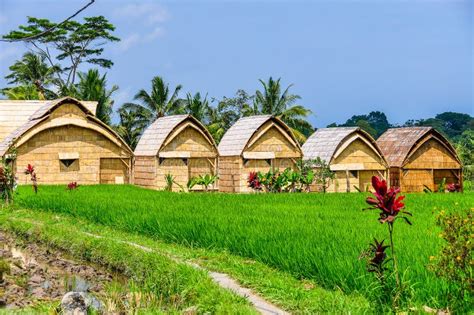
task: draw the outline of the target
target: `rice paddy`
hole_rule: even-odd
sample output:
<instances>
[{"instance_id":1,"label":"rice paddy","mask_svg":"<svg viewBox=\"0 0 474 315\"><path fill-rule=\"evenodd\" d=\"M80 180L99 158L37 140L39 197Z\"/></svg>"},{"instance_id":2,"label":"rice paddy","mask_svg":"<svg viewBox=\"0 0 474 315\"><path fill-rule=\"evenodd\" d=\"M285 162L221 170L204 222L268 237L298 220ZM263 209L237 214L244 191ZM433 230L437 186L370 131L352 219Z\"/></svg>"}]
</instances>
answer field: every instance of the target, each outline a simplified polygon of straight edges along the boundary
<instances>
[{"instance_id":1,"label":"rice paddy","mask_svg":"<svg viewBox=\"0 0 474 315\"><path fill-rule=\"evenodd\" d=\"M364 211L366 194L261 194L241 195L219 194L183 194L152 191L130 186L83 186L75 191L66 191L63 186L42 186L37 196L26 186L20 188L16 199L17 205L27 208L64 214L124 231L191 247L210 248L257 260L276 269L288 272L296 278L310 279L328 289L341 289L347 293L357 292L369 296L373 287L373 275L366 273L364 261L358 257L375 236L380 239L386 236L386 226L378 224L376 212ZM446 281L439 279L426 268L430 261L430 257L438 254L441 244L438 228L434 225L436 213L442 210L454 211L474 207L474 193L459 194L409 194L406 199L407 209L413 213L413 227L399 222L395 227L395 245L398 251L399 263L404 272L404 279L413 289L413 302L442 308L447 306L447 297L450 287Z\"/></svg>"}]
</instances>

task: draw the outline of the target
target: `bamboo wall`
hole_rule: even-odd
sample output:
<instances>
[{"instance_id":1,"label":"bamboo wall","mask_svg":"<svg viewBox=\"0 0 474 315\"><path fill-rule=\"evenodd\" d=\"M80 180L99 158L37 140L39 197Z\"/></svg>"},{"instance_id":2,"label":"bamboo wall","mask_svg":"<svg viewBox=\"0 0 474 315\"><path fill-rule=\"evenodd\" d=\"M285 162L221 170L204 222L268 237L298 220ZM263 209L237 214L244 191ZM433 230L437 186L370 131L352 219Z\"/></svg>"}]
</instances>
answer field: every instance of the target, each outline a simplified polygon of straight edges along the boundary
<instances>
[{"instance_id":1,"label":"bamboo wall","mask_svg":"<svg viewBox=\"0 0 474 315\"><path fill-rule=\"evenodd\" d=\"M20 184L27 183L28 176L23 174L23 170L29 164L34 164L40 184L66 184L73 181L76 181L81 184L99 184L101 181L101 158L116 159L111 163L107 163L103 164L104 172L109 174L103 178L106 183L115 182L115 177L123 176L121 181L118 177L117 181L128 182L128 168L124 167L123 163L120 159L123 155L123 150L114 143L102 135L92 130L75 126L64 126L45 130L35 135L26 142L17 148L16 171ZM79 158L67 168L59 159L59 153L79 153ZM130 163L130 158L126 158L124 161ZM115 164L113 172L111 168L111 164Z\"/></svg>"},{"instance_id":2,"label":"bamboo wall","mask_svg":"<svg viewBox=\"0 0 474 315\"><path fill-rule=\"evenodd\" d=\"M367 188L371 189L371 179L373 175L387 177L386 171L386 167L380 155L376 152L366 143L360 139L357 139L352 142L330 163L330 167L336 169L335 173L335 177L327 189L327 192L357 192L356 187L364 192ZM321 186L315 183L310 188L311 191L321 191Z\"/></svg>"},{"instance_id":3,"label":"bamboo wall","mask_svg":"<svg viewBox=\"0 0 474 315\"><path fill-rule=\"evenodd\" d=\"M246 159L236 156L219 158L219 191L224 192L236 192L241 193L248 192L252 192L252 189L248 187L248 176L250 172L267 172L271 169L282 171L289 167L294 167L295 161L301 158L301 154L298 147L293 144L275 127L271 127L264 133L259 135L258 130L254 136L249 140L250 146L243 151L245 152L273 152L276 158L272 159ZM271 121L262 126L259 130L264 130L272 123Z\"/></svg>"},{"instance_id":4,"label":"bamboo wall","mask_svg":"<svg viewBox=\"0 0 474 315\"><path fill-rule=\"evenodd\" d=\"M406 164L402 167L400 183L403 192L422 192L425 186L434 191L438 189L438 185L444 177L447 183L459 183L461 175L461 166L452 153L445 148L438 140L430 139L425 142L408 158Z\"/></svg>"},{"instance_id":5,"label":"bamboo wall","mask_svg":"<svg viewBox=\"0 0 474 315\"><path fill-rule=\"evenodd\" d=\"M158 156L137 156L135 159L135 184L145 187L159 190L163 190L166 186L165 175L171 174L177 184L173 184L173 191L181 191L180 185L185 189L190 178L208 174L216 174L217 152L215 148L204 135L193 127L189 126L183 129L178 126L174 132L170 133L167 139L173 139L169 143L165 143L164 147L158 152ZM180 157L173 157L159 158L160 153L170 153ZM195 188L201 188L196 186Z\"/></svg>"}]
</instances>

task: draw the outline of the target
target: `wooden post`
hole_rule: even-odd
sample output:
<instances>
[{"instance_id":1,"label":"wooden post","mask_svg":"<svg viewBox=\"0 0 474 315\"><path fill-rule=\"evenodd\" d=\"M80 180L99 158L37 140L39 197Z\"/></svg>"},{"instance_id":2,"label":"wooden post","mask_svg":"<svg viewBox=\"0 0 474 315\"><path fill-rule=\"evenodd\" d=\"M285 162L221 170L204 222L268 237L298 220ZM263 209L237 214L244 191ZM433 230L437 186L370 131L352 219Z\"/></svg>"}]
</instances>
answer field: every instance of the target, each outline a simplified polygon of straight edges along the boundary
<instances>
[{"instance_id":1,"label":"wooden post","mask_svg":"<svg viewBox=\"0 0 474 315\"><path fill-rule=\"evenodd\" d=\"M349 174L349 170L346 170L346 192L349 193L350 191L350 185Z\"/></svg>"}]
</instances>

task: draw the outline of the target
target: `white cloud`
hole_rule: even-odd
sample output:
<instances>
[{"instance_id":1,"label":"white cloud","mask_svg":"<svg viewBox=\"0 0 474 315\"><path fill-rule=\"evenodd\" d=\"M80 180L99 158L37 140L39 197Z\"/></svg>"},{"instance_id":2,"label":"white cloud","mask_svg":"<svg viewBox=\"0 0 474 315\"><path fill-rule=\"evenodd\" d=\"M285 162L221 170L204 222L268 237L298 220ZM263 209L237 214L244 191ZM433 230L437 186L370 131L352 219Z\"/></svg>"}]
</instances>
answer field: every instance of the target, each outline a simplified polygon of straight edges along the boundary
<instances>
[{"instance_id":1,"label":"white cloud","mask_svg":"<svg viewBox=\"0 0 474 315\"><path fill-rule=\"evenodd\" d=\"M158 4L150 2L140 3L129 4L115 9L112 14L117 17L122 18L124 17L130 19L138 19L147 23L151 25L153 24L165 22L169 17L168 11L165 8Z\"/></svg>"},{"instance_id":2,"label":"white cloud","mask_svg":"<svg viewBox=\"0 0 474 315\"><path fill-rule=\"evenodd\" d=\"M135 33L134 33L121 40L118 44L118 46L117 46L120 51L126 51L128 50L135 45L136 45L141 41L141 37L139 34Z\"/></svg>"},{"instance_id":3,"label":"white cloud","mask_svg":"<svg viewBox=\"0 0 474 315\"><path fill-rule=\"evenodd\" d=\"M120 41L117 46L118 50L123 51L121 52L126 51L135 46L141 44L145 44L165 35L165 32L163 28L158 26L159 27L154 28L151 32L145 34L133 33Z\"/></svg>"}]
</instances>

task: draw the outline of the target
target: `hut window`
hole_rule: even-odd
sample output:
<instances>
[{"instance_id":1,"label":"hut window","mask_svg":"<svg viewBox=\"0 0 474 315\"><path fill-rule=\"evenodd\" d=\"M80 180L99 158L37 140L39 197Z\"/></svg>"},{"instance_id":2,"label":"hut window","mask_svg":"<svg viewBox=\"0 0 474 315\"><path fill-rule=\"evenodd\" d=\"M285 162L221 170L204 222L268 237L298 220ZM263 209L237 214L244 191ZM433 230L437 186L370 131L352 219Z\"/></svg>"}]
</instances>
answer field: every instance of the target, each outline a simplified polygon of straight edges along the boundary
<instances>
[{"instance_id":1,"label":"hut window","mask_svg":"<svg viewBox=\"0 0 474 315\"><path fill-rule=\"evenodd\" d=\"M355 178L359 177L358 176L358 171L356 171L352 170L351 172L350 170L351 175Z\"/></svg>"},{"instance_id":2,"label":"hut window","mask_svg":"<svg viewBox=\"0 0 474 315\"><path fill-rule=\"evenodd\" d=\"M75 152L68 152L66 153L59 153L59 159L62 165L67 169L77 160L79 159L79 153Z\"/></svg>"},{"instance_id":3,"label":"hut window","mask_svg":"<svg viewBox=\"0 0 474 315\"><path fill-rule=\"evenodd\" d=\"M165 159L166 158L161 158L160 156L159 161L159 165L162 165Z\"/></svg>"},{"instance_id":4,"label":"hut window","mask_svg":"<svg viewBox=\"0 0 474 315\"><path fill-rule=\"evenodd\" d=\"M186 158L182 158L183 163L187 166L188 164L188 159Z\"/></svg>"}]
</instances>

